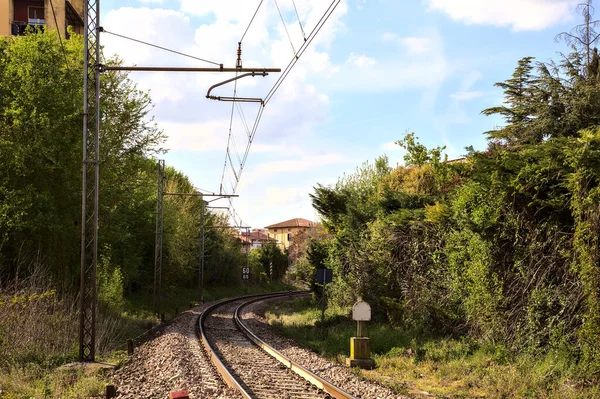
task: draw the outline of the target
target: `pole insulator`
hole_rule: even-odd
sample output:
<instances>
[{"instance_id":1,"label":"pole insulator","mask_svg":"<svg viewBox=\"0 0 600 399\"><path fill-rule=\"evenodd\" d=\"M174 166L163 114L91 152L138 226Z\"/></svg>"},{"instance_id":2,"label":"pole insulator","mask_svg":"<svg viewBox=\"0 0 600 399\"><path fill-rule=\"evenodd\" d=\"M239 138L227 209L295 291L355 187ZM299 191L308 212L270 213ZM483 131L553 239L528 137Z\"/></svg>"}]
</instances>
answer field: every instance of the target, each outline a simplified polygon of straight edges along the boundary
<instances>
[{"instance_id":1,"label":"pole insulator","mask_svg":"<svg viewBox=\"0 0 600 399\"><path fill-rule=\"evenodd\" d=\"M242 62L241 57L242 53L241 42L239 42L238 45L237 53L237 57L236 68L242 69Z\"/></svg>"}]
</instances>

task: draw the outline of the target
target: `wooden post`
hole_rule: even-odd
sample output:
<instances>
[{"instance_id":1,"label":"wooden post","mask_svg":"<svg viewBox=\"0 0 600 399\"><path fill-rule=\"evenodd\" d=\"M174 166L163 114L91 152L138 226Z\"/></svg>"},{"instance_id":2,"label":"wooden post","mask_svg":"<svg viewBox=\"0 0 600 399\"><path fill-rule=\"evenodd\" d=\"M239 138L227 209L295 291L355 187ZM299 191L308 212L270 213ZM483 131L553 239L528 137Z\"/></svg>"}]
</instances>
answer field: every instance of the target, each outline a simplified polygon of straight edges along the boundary
<instances>
[{"instance_id":1,"label":"wooden post","mask_svg":"<svg viewBox=\"0 0 600 399\"><path fill-rule=\"evenodd\" d=\"M128 356L129 356L133 355L134 349L134 344L132 339L129 339L126 341L127 345L127 352Z\"/></svg>"},{"instance_id":2,"label":"wooden post","mask_svg":"<svg viewBox=\"0 0 600 399\"><path fill-rule=\"evenodd\" d=\"M113 385L108 385L106 386L105 395L106 399L109 399L116 398L116 387Z\"/></svg>"}]
</instances>

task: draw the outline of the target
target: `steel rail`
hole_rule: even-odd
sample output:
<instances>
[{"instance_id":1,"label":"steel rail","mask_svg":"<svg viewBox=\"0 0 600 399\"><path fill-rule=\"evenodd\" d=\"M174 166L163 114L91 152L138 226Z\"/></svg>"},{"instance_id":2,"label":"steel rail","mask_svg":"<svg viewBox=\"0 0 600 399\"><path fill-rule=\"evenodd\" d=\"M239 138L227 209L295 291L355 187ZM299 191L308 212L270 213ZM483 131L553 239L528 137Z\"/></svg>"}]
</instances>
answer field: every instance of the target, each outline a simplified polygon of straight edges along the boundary
<instances>
[{"instance_id":1,"label":"steel rail","mask_svg":"<svg viewBox=\"0 0 600 399\"><path fill-rule=\"evenodd\" d=\"M240 392L245 399L254 399L242 386L235 378L223 363L213 347L209 343L204 326L204 321L212 311L225 304L243 299L260 298L258 299L273 298L280 296L286 296L290 294L288 291L284 293L266 294L251 295L229 299L219 301L205 309L199 317L198 326L198 334L200 337L203 345L210 360L228 386Z\"/></svg>"},{"instance_id":2,"label":"steel rail","mask_svg":"<svg viewBox=\"0 0 600 399\"><path fill-rule=\"evenodd\" d=\"M261 339L244 324L240 316L241 309L252 303L262 300L267 298L256 298L240 305L235 311L235 322L244 334L259 347L292 371L312 384L330 395L334 398L339 399L357 399L355 397L309 370L288 358L280 352Z\"/></svg>"},{"instance_id":3,"label":"steel rail","mask_svg":"<svg viewBox=\"0 0 600 399\"><path fill-rule=\"evenodd\" d=\"M212 305L203 311L199 318L198 327L199 334L203 345L211 361L221 376L228 386L237 390L241 393L244 398L249 399L253 398L242 386L235 378L223 363L208 341L204 327L204 321L212 311L225 304L244 299L249 299L235 309L234 318L237 325L244 334L256 345L292 371L319 389L320 389L336 399L355 399L357 398L339 388L330 382L318 376L309 370L301 366L288 358L262 340L247 327L241 320L240 313L242 308L252 303L263 300L293 295L308 294L304 291L295 293L285 292L281 293L252 295L223 300Z\"/></svg>"}]
</instances>

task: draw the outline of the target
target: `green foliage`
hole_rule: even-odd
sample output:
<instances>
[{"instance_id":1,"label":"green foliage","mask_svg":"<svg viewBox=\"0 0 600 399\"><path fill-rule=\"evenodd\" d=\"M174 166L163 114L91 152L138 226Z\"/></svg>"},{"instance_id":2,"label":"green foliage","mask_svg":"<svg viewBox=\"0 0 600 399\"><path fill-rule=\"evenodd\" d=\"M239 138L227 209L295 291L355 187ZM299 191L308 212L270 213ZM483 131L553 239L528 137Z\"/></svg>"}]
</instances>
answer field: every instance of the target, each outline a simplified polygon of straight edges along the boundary
<instances>
[{"instance_id":1,"label":"green foliage","mask_svg":"<svg viewBox=\"0 0 600 399\"><path fill-rule=\"evenodd\" d=\"M442 155L443 147L428 149L411 133L396 142L407 150L406 167L389 168L382 158L373 165L366 164L352 175L342 177L334 187L317 186L311 199L332 236L328 243L326 264L334 269L335 280L330 290L332 303L341 306L349 305L359 295L372 304L376 320L385 320L408 330L443 336L465 336L488 345L497 344L535 356L558 352L566 363L576 364L582 375L596 382L600 367L600 265L600 87L598 80L598 56L595 50L588 65L579 53L568 54L558 63L535 63L531 57L522 58L511 78L497 85L505 91L504 105L483 110L484 115L502 115L507 125L487 133L490 145L481 153L470 148L467 159L449 163Z\"/></svg>"},{"instance_id":2,"label":"green foliage","mask_svg":"<svg viewBox=\"0 0 600 399\"><path fill-rule=\"evenodd\" d=\"M420 167L426 164L438 165L442 160L442 154L446 146L429 149L417 141L419 137L416 137L414 132L405 135L405 137L401 140L396 141L395 143L405 149L408 153L403 157L407 166L416 166ZM444 156L444 160L446 160L448 156Z\"/></svg>"},{"instance_id":3,"label":"green foliage","mask_svg":"<svg viewBox=\"0 0 600 399\"><path fill-rule=\"evenodd\" d=\"M98 293L98 299L101 304L116 312L121 312L124 307L124 295L123 276L119 267L115 267L111 272L110 267L110 262L107 258L103 256L98 265L97 277Z\"/></svg>"},{"instance_id":4,"label":"green foliage","mask_svg":"<svg viewBox=\"0 0 600 399\"><path fill-rule=\"evenodd\" d=\"M250 252L250 257L252 278L261 282L272 281L280 281L287 271L288 265L288 258L274 242L267 242L262 245L262 247L255 249Z\"/></svg>"}]
</instances>

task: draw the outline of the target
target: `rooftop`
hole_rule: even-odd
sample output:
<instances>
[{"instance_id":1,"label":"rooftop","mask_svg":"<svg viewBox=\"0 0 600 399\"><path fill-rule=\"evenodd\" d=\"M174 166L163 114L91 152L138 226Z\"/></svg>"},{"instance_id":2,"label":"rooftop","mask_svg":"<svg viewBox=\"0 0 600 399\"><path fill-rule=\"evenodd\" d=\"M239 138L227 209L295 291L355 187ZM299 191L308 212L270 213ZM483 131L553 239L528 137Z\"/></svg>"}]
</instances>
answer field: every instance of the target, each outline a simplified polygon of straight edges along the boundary
<instances>
[{"instance_id":1,"label":"rooftop","mask_svg":"<svg viewBox=\"0 0 600 399\"><path fill-rule=\"evenodd\" d=\"M308 220L306 219L299 218L295 218L282 222L278 223L268 226L265 227L268 229L281 228L294 227L312 227L316 225L316 223Z\"/></svg>"}]
</instances>

